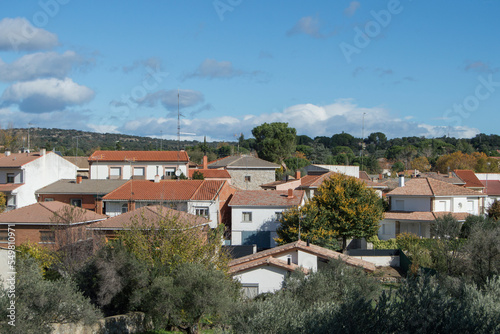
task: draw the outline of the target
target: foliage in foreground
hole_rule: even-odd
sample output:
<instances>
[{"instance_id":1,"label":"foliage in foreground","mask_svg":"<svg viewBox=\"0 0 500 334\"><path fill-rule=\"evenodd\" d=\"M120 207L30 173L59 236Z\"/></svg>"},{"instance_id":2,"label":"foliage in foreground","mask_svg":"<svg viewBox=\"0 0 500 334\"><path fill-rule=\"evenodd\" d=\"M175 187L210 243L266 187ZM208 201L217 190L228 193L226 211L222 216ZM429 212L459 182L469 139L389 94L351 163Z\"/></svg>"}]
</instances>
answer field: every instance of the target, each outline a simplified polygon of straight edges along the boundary
<instances>
[{"instance_id":1,"label":"foliage in foreground","mask_svg":"<svg viewBox=\"0 0 500 334\"><path fill-rule=\"evenodd\" d=\"M17 272L15 290L15 328L8 324L8 308L11 301L8 290L0 290L0 332L5 333L51 333L51 323L83 322L89 324L96 322L101 313L79 292L73 281L64 278L54 281L44 280L43 275L36 260L32 258L18 258L16 267Z\"/></svg>"},{"instance_id":2,"label":"foliage in foreground","mask_svg":"<svg viewBox=\"0 0 500 334\"><path fill-rule=\"evenodd\" d=\"M500 332L500 278L496 277L487 281L482 288L447 277L438 278L427 276L418 276L407 280L394 292L382 292L378 298L373 298L371 287L375 283L365 281L359 273L343 264L334 264L332 268L312 274L308 278L295 276L286 280L285 289L276 293L244 303L233 315L232 324L235 333L399 333L493 333Z\"/></svg>"}]
</instances>

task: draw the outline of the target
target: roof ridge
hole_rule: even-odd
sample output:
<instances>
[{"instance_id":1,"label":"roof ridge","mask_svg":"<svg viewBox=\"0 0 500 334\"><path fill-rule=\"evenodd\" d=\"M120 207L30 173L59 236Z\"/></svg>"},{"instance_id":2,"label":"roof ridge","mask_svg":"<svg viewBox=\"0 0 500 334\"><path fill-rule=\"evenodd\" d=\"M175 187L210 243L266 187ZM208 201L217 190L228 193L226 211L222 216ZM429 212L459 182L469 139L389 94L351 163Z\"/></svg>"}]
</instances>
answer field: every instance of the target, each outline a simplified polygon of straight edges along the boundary
<instances>
[{"instance_id":1,"label":"roof ridge","mask_svg":"<svg viewBox=\"0 0 500 334\"><path fill-rule=\"evenodd\" d=\"M200 180L202 181L198 187L197 187L195 191L190 198L190 200L194 200L192 199L195 198L201 187L204 185L206 180Z\"/></svg>"}]
</instances>

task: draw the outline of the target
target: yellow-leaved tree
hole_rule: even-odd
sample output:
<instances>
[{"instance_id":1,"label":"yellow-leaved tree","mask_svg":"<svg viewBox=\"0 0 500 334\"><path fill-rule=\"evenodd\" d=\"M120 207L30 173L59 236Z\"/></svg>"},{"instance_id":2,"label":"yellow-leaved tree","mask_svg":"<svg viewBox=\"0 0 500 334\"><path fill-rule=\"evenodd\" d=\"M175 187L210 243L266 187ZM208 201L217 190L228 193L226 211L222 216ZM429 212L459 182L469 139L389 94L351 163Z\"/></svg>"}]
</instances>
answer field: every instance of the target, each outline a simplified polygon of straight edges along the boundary
<instances>
[{"instance_id":1,"label":"yellow-leaved tree","mask_svg":"<svg viewBox=\"0 0 500 334\"><path fill-rule=\"evenodd\" d=\"M325 180L318 189L311 201L299 209L293 209L284 213L281 220L281 224L277 231L278 236L277 243L284 244L298 239L299 225L302 239L308 239L312 242L324 247L335 249L335 242L337 238L342 238L342 249L346 250L346 242L348 238L367 238L377 234L379 226L379 222L383 217L384 210L382 201L372 189L368 188L362 180L342 174L336 174Z\"/></svg>"},{"instance_id":2,"label":"yellow-leaved tree","mask_svg":"<svg viewBox=\"0 0 500 334\"><path fill-rule=\"evenodd\" d=\"M215 229L210 229L207 220L203 218L159 206L159 214L152 216L142 215L134 217L128 227L118 234L126 248L140 260L151 266L161 264L172 270L184 263L195 263L210 267L227 271L227 265L229 258L222 248L224 226L221 225Z\"/></svg>"}]
</instances>

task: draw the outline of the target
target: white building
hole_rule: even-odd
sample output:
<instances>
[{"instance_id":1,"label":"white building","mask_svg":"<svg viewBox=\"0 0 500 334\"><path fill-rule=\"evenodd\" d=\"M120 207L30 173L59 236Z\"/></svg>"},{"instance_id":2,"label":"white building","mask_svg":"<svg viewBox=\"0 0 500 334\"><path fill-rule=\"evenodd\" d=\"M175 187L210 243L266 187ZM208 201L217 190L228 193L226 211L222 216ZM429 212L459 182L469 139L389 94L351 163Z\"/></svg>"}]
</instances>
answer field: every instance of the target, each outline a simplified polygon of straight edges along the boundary
<instances>
[{"instance_id":1,"label":"white building","mask_svg":"<svg viewBox=\"0 0 500 334\"><path fill-rule=\"evenodd\" d=\"M6 193L7 199L7 210L12 210L36 203L37 201L35 194L37 190L61 179L72 179L76 178L77 166L71 163L60 156L53 152L47 152L44 148L40 152L32 153L18 153L14 154L7 151L4 156L0 157L0 192Z\"/></svg>"},{"instance_id":2,"label":"white building","mask_svg":"<svg viewBox=\"0 0 500 334\"><path fill-rule=\"evenodd\" d=\"M277 236L276 230L279 225L279 220L283 211L292 207L303 206L305 198L303 191L289 189L288 191L273 191L259 190L237 191L230 201L229 205L231 209L231 245L247 245L256 244L261 249L275 247L277 243L273 240Z\"/></svg>"},{"instance_id":3,"label":"white building","mask_svg":"<svg viewBox=\"0 0 500 334\"><path fill-rule=\"evenodd\" d=\"M486 195L473 190L451 184L431 178L414 178L397 188L387 194L390 202L390 206L391 210L385 213L385 218L381 221L378 235L379 239L384 240L394 238L401 233L411 233L421 237L427 238L431 237L430 228L431 223L436 218L450 213L461 222L469 215L478 215L483 213L484 199Z\"/></svg>"},{"instance_id":4,"label":"white building","mask_svg":"<svg viewBox=\"0 0 500 334\"><path fill-rule=\"evenodd\" d=\"M476 173L477 177L484 186L484 193L488 196L485 200L485 211L487 211L490 206L495 200L500 201L500 173Z\"/></svg>"},{"instance_id":5,"label":"white building","mask_svg":"<svg viewBox=\"0 0 500 334\"><path fill-rule=\"evenodd\" d=\"M125 179L154 180L157 176L161 179L170 179L178 173L179 175L183 174L187 177L189 174L188 163L189 165L189 157L185 151L95 151L89 158L90 179Z\"/></svg>"},{"instance_id":6,"label":"white building","mask_svg":"<svg viewBox=\"0 0 500 334\"><path fill-rule=\"evenodd\" d=\"M299 240L295 242L269 249L250 255L235 259L229 262L229 273L242 284L243 292L247 297L252 298L259 294L269 292L273 292L282 288L282 283L286 276L297 269L301 270L306 274L313 272L319 269L331 259L339 259L345 262L349 265L360 267L369 272L373 272L376 268L374 264L363 260L354 258L337 252L304 242Z\"/></svg>"}]
</instances>

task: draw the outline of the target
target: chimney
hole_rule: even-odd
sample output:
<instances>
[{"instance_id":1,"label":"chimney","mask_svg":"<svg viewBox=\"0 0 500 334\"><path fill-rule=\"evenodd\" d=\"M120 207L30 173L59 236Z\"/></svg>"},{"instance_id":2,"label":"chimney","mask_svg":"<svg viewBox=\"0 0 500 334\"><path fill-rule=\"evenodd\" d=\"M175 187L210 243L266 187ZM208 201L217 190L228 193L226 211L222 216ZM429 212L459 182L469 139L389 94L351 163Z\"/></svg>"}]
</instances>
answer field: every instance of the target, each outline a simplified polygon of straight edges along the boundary
<instances>
[{"instance_id":1,"label":"chimney","mask_svg":"<svg viewBox=\"0 0 500 334\"><path fill-rule=\"evenodd\" d=\"M103 214L103 206L102 199L98 198L97 200L96 198L96 213L101 214Z\"/></svg>"},{"instance_id":2,"label":"chimney","mask_svg":"<svg viewBox=\"0 0 500 334\"><path fill-rule=\"evenodd\" d=\"M76 183L79 184L83 183L82 182L82 176L78 175L76 179Z\"/></svg>"},{"instance_id":3,"label":"chimney","mask_svg":"<svg viewBox=\"0 0 500 334\"><path fill-rule=\"evenodd\" d=\"M46 153L46 149L44 148L40 150L40 156L44 156Z\"/></svg>"},{"instance_id":4,"label":"chimney","mask_svg":"<svg viewBox=\"0 0 500 334\"><path fill-rule=\"evenodd\" d=\"M287 198L293 198L294 197L293 194L293 189L288 189L288 194Z\"/></svg>"},{"instance_id":5,"label":"chimney","mask_svg":"<svg viewBox=\"0 0 500 334\"><path fill-rule=\"evenodd\" d=\"M295 173L295 179L299 180L301 178L301 174L300 170L297 170Z\"/></svg>"},{"instance_id":6,"label":"chimney","mask_svg":"<svg viewBox=\"0 0 500 334\"><path fill-rule=\"evenodd\" d=\"M160 176L159 175L155 175L154 179L154 183L159 183L160 181Z\"/></svg>"},{"instance_id":7,"label":"chimney","mask_svg":"<svg viewBox=\"0 0 500 334\"><path fill-rule=\"evenodd\" d=\"M5 156L10 156L11 155L11 151L5 151Z\"/></svg>"},{"instance_id":8,"label":"chimney","mask_svg":"<svg viewBox=\"0 0 500 334\"><path fill-rule=\"evenodd\" d=\"M290 265L291 265L291 259L289 256L287 259L287 264Z\"/></svg>"},{"instance_id":9,"label":"chimney","mask_svg":"<svg viewBox=\"0 0 500 334\"><path fill-rule=\"evenodd\" d=\"M379 180L383 180L383 174L379 174Z\"/></svg>"},{"instance_id":10,"label":"chimney","mask_svg":"<svg viewBox=\"0 0 500 334\"><path fill-rule=\"evenodd\" d=\"M206 155L204 155L203 158L203 164L202 169L207 169L208 167L208 159Z\"/></svg>"},{"instance_id":11,"label":"chimney","mask_svg":"<svg viewBox=\"0 0 500 334\"><path fill-rule=\"evenodd\" d=\"M134 211L135 209L135 201L129 200L128 205L128 211Z\"/></svg>"},{"instance_id":12,"label":"chimney","mask_svg":"<svg viewBox=\"0 0 500 334\"><path fill-rule=\"evenodd\" d=\"M405 180L404 173L401 173L399 176L399 187L404 187L405 183Z\"/></svg>"}]
</instances>

